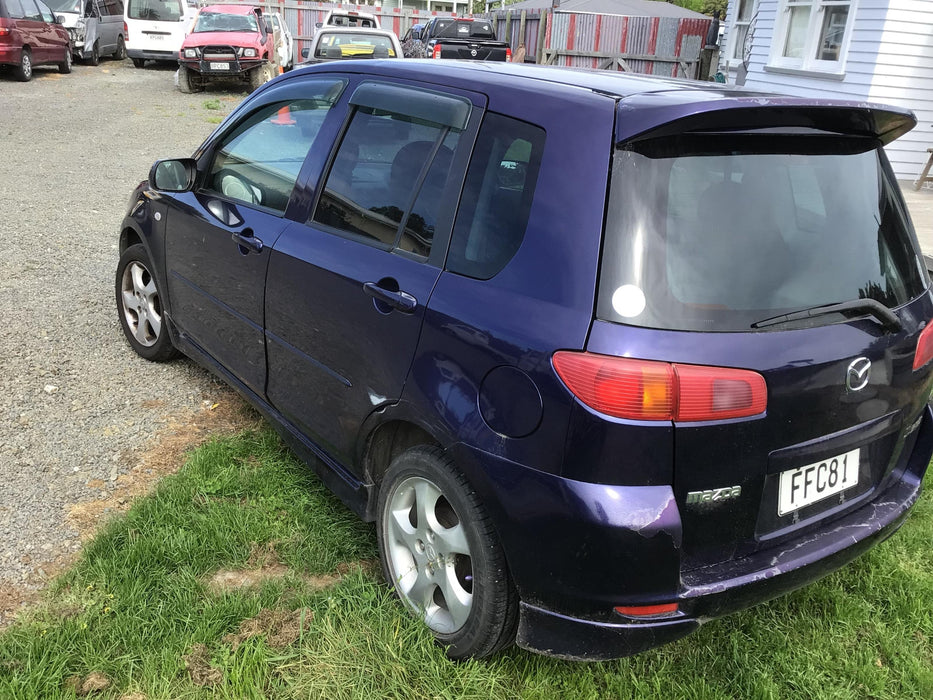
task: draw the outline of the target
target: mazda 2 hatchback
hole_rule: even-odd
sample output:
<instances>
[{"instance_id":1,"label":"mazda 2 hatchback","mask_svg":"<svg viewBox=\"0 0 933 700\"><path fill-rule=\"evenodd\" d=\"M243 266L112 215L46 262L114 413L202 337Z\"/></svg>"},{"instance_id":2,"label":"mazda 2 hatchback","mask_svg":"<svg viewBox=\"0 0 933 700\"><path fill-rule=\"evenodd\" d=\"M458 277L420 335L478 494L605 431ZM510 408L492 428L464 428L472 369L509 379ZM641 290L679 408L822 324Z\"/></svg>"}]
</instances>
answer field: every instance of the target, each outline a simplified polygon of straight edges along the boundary
<instances>
[{"instance_id":1,"label":"mazda 2 hatchback","mask_svg":"<svg viewBox=\"0 0 933 700\"><path fill-rule=\"evenodd\" d=\"M190 158L159 161L135 192L121 230L115 293L119 319L131 347L146 359L167 360L180 351L211 368L255 404L333 491L376 530L385 577L453 658L483 657L509 644L566 658L603 659L631 654L687 635L702 622L797 588L841 566L897 530L917 498L933 447L929 399L933 382L933 296L907 212L882 146L915 126L911 113L883 106L771 96L704 84L529 66L370 60L313 66L278 77L241 104Z\"/></svg>"}]
</instances>

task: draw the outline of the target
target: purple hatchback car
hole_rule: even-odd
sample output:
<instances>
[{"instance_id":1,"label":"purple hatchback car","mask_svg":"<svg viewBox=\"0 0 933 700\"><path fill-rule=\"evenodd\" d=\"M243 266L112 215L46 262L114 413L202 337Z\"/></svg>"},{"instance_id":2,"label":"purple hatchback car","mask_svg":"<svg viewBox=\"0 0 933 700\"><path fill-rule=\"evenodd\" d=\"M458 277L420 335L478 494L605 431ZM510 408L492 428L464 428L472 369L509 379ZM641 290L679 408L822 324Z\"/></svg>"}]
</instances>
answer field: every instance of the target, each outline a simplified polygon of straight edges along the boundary
<instances>
[{"instance_id":1,"label":"purple hatchback car","mask_svg":"<svg viewBox=\"0 0 933 700\"><path fill-rule=\"evenodd\" d=\"M909 217L882 147L914 126L912 113L890 107L749 93L715 85L508 64L366 61L316 66L279 76L242 103L191 158L159 161L136 191L121 229L115 296L121 324L132 349L147 359L166 361L181 351L217 373L254 403L332 490L363 518L374 521L385 575L407 607L422 619L452 658L484 657L510 644L565 658L604 659L632 654L687 635L706 620L787 592L836 569L896 531L916 501L933 448L933 418L927 404L933 385L933 296Z\"/></svg>"}]
</instances>

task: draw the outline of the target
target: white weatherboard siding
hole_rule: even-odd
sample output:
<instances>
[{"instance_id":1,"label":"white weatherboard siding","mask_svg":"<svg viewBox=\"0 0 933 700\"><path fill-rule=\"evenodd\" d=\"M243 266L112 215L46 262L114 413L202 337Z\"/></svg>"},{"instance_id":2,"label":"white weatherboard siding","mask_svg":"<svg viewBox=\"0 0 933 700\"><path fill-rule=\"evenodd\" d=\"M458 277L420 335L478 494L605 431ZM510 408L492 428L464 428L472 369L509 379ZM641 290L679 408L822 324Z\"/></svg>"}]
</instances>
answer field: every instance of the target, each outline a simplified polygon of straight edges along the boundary
<instances>
[{"instance_id":1,"label":"white weatherboard siding","mask_svg":"<svg viewBox=\"0 0 933 700\"><path fill-rule=\"evenodd\" d=\"M886 150L898 179L913 180L917 178L928 155L926 149L933 146L933 3L928 0L890 0L890 6L883 22L883 31L880 38L875 70L868 97L870 101L900 105L913 109L919 122L916 128L888 146Z\"/></svg>"},{"instance_id":2,"label":"white weatherboard siding","mask_svg":"<svg viewBox=\"0 0 933 700\"><path fill-rule=\"evenodd\" d=\"M750 88L801 96L837 98L885 103L913 109L918 119L918 127L886 148L897 178L904 180L915 180L927 157L926 149L933 146L933 0L853 0L854 21L842 78L802 72L780 72L767 69L780 0L759 0L750 65L745 85ZM737 66L733 63L729 71L730 83L735 81ZM730 0L728 15L730 19L737 6L736 0Z\"/></svg>"}]
</instances>

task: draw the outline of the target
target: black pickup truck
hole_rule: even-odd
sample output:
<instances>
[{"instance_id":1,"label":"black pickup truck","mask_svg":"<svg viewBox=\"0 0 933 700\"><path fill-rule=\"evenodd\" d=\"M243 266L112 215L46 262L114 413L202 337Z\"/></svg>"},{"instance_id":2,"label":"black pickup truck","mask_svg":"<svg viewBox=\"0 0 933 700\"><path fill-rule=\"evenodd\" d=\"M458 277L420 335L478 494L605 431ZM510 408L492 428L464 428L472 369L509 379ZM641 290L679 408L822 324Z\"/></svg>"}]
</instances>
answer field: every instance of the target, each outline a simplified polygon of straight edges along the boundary
<instances>
[{"instance_id":1,"label":"black pickup truck","mask_svg":"<svg viewBox=\"0 0 933 700\"><path fill-rule=\"evenodd\" d=\"M440 18L436 17L421 27L415 25L406 36L403 46L406 57L419 57L492 61L511 61L511 49L508 43L497 40L493 27L490 21L453 18Z\"/></svg>"}]
</instances>

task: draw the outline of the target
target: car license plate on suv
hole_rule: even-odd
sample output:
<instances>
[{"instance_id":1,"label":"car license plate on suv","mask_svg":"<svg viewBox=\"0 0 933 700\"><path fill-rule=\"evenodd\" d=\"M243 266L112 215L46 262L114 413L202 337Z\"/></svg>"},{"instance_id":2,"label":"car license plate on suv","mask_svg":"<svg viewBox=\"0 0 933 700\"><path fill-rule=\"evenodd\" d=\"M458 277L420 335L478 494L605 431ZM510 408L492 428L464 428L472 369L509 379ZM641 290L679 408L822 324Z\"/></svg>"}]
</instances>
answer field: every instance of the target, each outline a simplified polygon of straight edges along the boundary
<instances>
[{"instance_id":1,"label":"car license plate on suv","mask_svg":"<svg viewBox=\"0 0 933 700\"><path fill-rule=\"evenodd\" d=\"M859 476L859 448L826 460L782 472L780 478L778 505L778 515L782 516L839 493L857 484Z\"/></svg>"},{"instance_id":2,"label":"car license plate on suv","mask_svg":"<svg viewBox=\"0 0 933 700\"><path fill-rule=\"evenodd\" d=\"M229 62L214 62L209 64L212 70L229 70L230 66Z\"/></svg>"}]
</instances>

